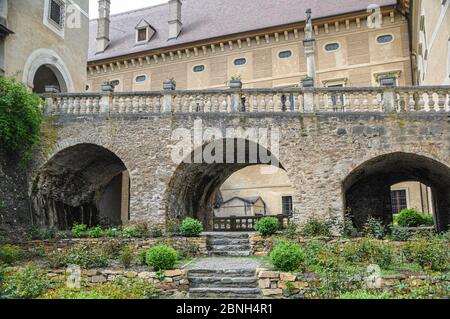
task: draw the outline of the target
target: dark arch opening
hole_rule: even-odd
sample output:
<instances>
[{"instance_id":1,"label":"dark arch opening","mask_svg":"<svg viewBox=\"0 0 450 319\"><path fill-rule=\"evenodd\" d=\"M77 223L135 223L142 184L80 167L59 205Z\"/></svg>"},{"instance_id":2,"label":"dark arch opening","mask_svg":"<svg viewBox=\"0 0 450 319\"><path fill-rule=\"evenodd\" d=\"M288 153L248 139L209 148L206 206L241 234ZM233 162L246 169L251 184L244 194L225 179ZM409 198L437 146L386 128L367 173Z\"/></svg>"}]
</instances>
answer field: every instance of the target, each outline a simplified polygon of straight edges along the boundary
<instances>
[{"instance_id":1,"label":"dark arch opening","mask_svg":"<svg viewBox=\"0 0 450 319\"><path fill-rule=\"evenodd\" d=\"M48 227L55 227L62 230L70 229L74 224L81 223L91 227L99 225L104 226L118 226L129 220L129 188L130 184L128 172L124 163L112 152L102 147L92 144L79 144L60 151L40 169L34 181L31 196L33 207L33 220L35 224Z\"/></svg>"},{"instance_id":2,"label":"dark arch opening","mask_svg":"<svg viewBox=\"0 0 450 319\"><path fill-rule=\"evenodd\" d=\"M225 181L234 173L248 166L265 164L279 166L278 159L274 156L264 147L252 141L240 139L225 139L215 141L202 147L201 152L205 151L205 147L212 148L218 147L223 149L223 155L221 160L210 163L204 161L196 162L194 157L195 151L178 166L169 184L166 195L167 200L166 204L166 208L168 220L181 219L187 216L197 218L203 222L206 230L212 230L213 224L214 210L217 204L217 200L220 195L220 188Z\"/></svg>"},{"instance_id":3,"label":"dark arch opening","mask_svg":"<svg viewBox=\"0 0 450 319\"><path fill-rule=\"evenodd\" d=\"M46 86L50 86L56 89L57 91L62 93L67 92L66 86L61 76L60 75L58 79L59 72L57 69L47 65L43 65L38 68L35 74L33 81L33 92L39 94L45 93Z\"/></svg>"},{"instance_id":4,"label":"dark arch opening","mask_svg":"<svg viewBox=\"0 0 450 319\"><path fill-rule=\"evenodd\" d=\"M387 224L391 224L393 219L391 196L391 186L400 183L413 181L421 183L430 187L433 194L434 219L437 232L447 230L450 222L450 168L435 160L419 155L407 153L391 153L369 160L354 170L346 179L343 184L345 199L346 210L352 218L356 227L361 229L369 216L373 216Z\"/></svg>"}]
</instances>

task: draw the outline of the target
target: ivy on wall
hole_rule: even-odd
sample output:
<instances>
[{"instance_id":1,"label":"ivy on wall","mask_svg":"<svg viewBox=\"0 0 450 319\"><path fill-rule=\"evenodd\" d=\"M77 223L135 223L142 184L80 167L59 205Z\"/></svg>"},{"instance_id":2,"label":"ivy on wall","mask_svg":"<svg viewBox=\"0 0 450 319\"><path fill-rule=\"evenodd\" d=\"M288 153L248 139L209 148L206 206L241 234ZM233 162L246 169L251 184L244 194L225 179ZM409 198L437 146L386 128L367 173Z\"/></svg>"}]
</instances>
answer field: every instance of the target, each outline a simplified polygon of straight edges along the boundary
<instances>
[{"instance_id":1,"label":"ivy on wall","mask_svg":"<svg viewBox=\"0 0 450 319\"><path fill-rule=\"evenodd\" d=\"M27 88L22 84L13 79L0 76L0 149L10 153L20 153L25 157L30 156L33 147L39 143L40 139L40 128L43 117L41 106L42 101L39 97L32 93L28 92Z\"/></svg>"}]
</instances>

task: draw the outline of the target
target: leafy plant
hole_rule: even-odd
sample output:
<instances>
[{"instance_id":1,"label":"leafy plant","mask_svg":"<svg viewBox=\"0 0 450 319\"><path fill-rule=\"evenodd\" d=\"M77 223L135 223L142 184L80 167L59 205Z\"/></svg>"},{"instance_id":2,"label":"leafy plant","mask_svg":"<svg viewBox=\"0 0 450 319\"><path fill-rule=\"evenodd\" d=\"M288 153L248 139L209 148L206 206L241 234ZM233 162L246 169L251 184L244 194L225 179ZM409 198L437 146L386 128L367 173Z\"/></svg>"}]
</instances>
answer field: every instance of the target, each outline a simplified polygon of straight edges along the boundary
<instances>
[{"instance_id":1,"label":"leafy plant","mask_svg":"<svg viewBox=\"0 0 450 319\"><path fill-rule=\"evenodd\" d=\"M81 246L76 246L70 249L65 256L65 265L77 265L84 269L88 269L99 268L105 267L109 265L109 261L107 257L101 251L95 250L90 246L86 245L79 245Z\"/></svg>"},{"instance_id":2,"label":"leafy plant","mask_svg":"<svg viewBox=\"0 0 450 319\"><path fill-rule=\"evenodd\" d=\"M81 238L87 236L87 232L88 226L84 224L75 224L72 228L71 232L73 237L76 238Z\"/></svg>"},{"instance_id":3,"label":"leafy plant","mask_svg":"<svg viewBox=\"0 0 450 319\"><path fill-rule=\"evenodd\" d=\"M102 249L105 255L109 256L111 258L117 258L117 257L121 252L123 250L127 247L126 243L113 241L109 241L102 246Z\"/></svg>"},{"instance_id":4,"label":"leafy plant","mask_svg":"<svg viewBox=\"0 0 450 319\"><path fill-rule=\"evenodd\" d=\"M281 241L275 246L270 255L270 259L277 270L287 272L299 270L301 266L305 259L305 255L303 251L298 244L294 243L290 241Z\"/></svg>"},{"instance_id":5,"label":"leafy plant","mask_svg":"<svg viewBox=\"0 0 450 319\"><path fill-rule=\"evenodd\" d=\"M157 271L164 270L173 269L178 259L177 252L171 247L167 245L158 245L149 249L146 253L146 263L151 266Z\"/></svg>"},{"instance_id":6,"label":"leafy plant","mask_svg":"<svg viewBox=\"0 0 450 319\"><path fill-rule=\"evenodd\" d=\"M46 256L46 260L48 264L51 269L57 269L66 266L66 256L64 252L62 251L57 250L50 253Z\"/></svg>"},{"instance_id":7,"label":"leafy plant","mask_svg":"<svg viewBox=\"0 0 450 319\"><path fill-rule=\"evenodd\" d=\"M21 250L18 246L10 245L11 244L0 245L0 262L2 262L10 265L15 263L20 260L22 255Z\"/></svg>"},{"instance_id":8,"label":"leafy plant","mask_svg":"<svg viewBox=\"0 0 450 319\"><path fill-rule=\"evenodd\" d=\"M126 238L142 238L146 236L148 232L148 229L146 225L142 224L143 225L128 226L122 229L122 236Z\"/></svg>"},{"instance_id":9,"label":"leafy plant","mask_svg":"<svg viewBox=\"0 0 450 319\"><path fill-rule=\"evenodd\" d=\"M386 233L386 229L382 222L379 220L371 216L369 216L363 228L364 235L369 238L378 239L383 239Z\"/></svg>"},{"instance_id":10,"label":"leafy plant","mask_svg":"<svg viewBox=\"0 0 450 319\"><path fill-rule=\"evenodd\" d=\"M276 233L279 229L280 225L278 219L274 217L264 217L257 221L255 225L255 229L260 235L265 236L271 236Z\"/></svg>"},{"instance_id":11,"label":"leafy plant","mask_svg":"<svg viewBox=\"0 0 450 319\"><path fill-rule=\"evenodd\" d=\"M179 257L184 259L187 258L195 257L197 254L199 250L199 246L197 244L193 243L186 243L186 244L182 246L179 250Z\"/></svg>"},{"instance_id":12,"label":"leafy plant","mask_svg":"<svg viewBox=\"0 0 450 319\"><path fill-rule=\"evenodd\" d=\"M328 224L314 217L311 217L303 227L302 231L302 235L305 237L318 237L322 236L325 237L329 237L332 235Z\"/></svg>"},{"instance_id":13,"label":"leafy plant","mask_svg":"<svg viewBox=\"0 0 450 319\"><path fill-rule=\"evenodd\" d=\"M24 152L25 159L31 155L31 149L40 142L40 127L43 117L40 105L42 102L39 97L34 94L30 93L24 85L11 78L0 76L0 148L9 152Z\"/></svg>"},{"instance_id":14,"label":"leafy plant","mask_svg":"<svg viewBox=\"0 0 450 319\"><path fill-rule=\"evenodd\" d=\"M433 226L434 222L432 216L426 215L413 209L405 209L401 211L401 213L396 217L396 221L400 227L410 227L429 226Z\"/></svg>"},{"instance_id":15,"label":"leafy plant","mask_svg":"<svg viewBox=\"0 0 450 319\"><path fill-rule=\"evenodd\" d=\"M411 239L412 235L410 231L408 229L395 227L396 228L393 228L391 236L393 241L407 241Z\"/></svg>"},{"instance_id":16,"label":"leafy plant","mask_svg":"<svg viewBox=\"0 0 450 319\"><path fill-rule=\"evenodd\" d=\"M203 231L203 223L198 220L191 218L187 218L182 221L180 228L181 234L186 237L198 237Z\"/></svg>"},{"instance_id":17,"label":"leafy plant","mask_svg":"<svg viewBox=\"0 0 450 319\"><path fill-rule=\"evenodd\" d=\"M166 223L166 231L167 235L171 236L175 236L179 234L180 232L180 221L177 219L169 219Z\"/></svg>"},{"instance_id":18,"label":"leafy plant","mask_svg":"<svg viewBox=\"0 0 450 319\"><path fill-rule=\"evenodd\" d=\"M287 226L284 231L284 233L285 237L289 239L293 239L297 237L298 231L298 225L292 222L289 222Z\"/></svg>"},{"instance_id":19,"label":"leafy plant","mask_svg":"<svg viewBox=\"0 0 450 319\"><path fill-rule=\"evenodd\" d=\"M92 228L88 230L87 235L91 238L98 238L102 236L103 232L102 228L99 226Z\"/></svg>"},{"instance_id":20,"label":"leafy plant","mask_svg":"<svg viewBox=\"0 0 450 319\"><path fill-rule=\"evenodd\" d=\"M6 275L2 284L1 291L2 298L11 299L32 299L36 298L40 296L47 291L50 284L46 278L47 278L38 268L28 267L24 269L15 273Z\"/></svg>"},{"instance_id":21,"label":"leafy plant","mask_svg":"<svg viewBox=\"0 0 450 319\"><path fill-rule=\"evenodd\" d=\"M28 234L27 239L30 240L49 240L53 239L57 237L57 231L55 228L51 228L43 229L36 227L32 227Z\"/></svg>"},{"instance_id":22,"label":"leafy plant","mask_svg":"<svg viewBox=\"0 0 450 319\"><path fill-rule=\"evenodd\" d=\"M407 243L402 250L407 260L411 262L419 264L422 267L426 269L441 270L447 270L450 266L449 262L450 258L450 251L448 248L448 244L444 242L437 239L431 239L421 238L421 239Z\"/></svg>"},{"instance_id":23,"label":"leafy plant","mask_svg":"<svg viewBox=\"0 0 450 319\"><path fill-rule=\"evenodd\" d=\"M354 225L352 218L349 216L345 216L344 219L344 225L343 234L345 238L351 238L356 237L357 233L357 230L355 226Z\"/></svg>"},{"instance_id":24,"label":"leafy plant","mask_svg":"<svg viewBox=\"0 0 450 319\"><path fill-rule=\"evenodd\" d=\"M119 260L121 264L125 269L129 268L132 262L134 256L133 252L129 247L125 247L120 253L119 258Z\"/></svg>"},{"instance_id":25,"label":"leafy plant","mask_svg":"<svg viewBox=\"0 0 450 319\"><path fill-rule=\"evenodd\" d=\"M376 264L385 269L392 265L394 261L394 252L391 246L387 244L381 243L377 241L369 239L362 239L362 240L345 245L342 251L342 257L348 261L353 263Z\"/></svg>"},{"instance_id":26,"label":"leafy plant","mask_svg":"<svg viewBox=\"0 0 450 319\"><path fill-rule=\"evenodd\" d=\"M363 290L356 290L358 291L346 292L339 296L339 299L362 299L366 300L373 299L391 299L391 295L390 293L386 291L376 292L371 292Z\"/></svg>"},{"instance_id":27,"label":"leafy plant","mask_svg":"<svg viewBox=\"0 0 450 319\"><path fill-rule=\"evenodd\" d=\"M157 227L154 227L149 230L149 232L151 237L154 238L159 238L163 236L163 232L161 228Z\"/></svg>"}]
</instances>

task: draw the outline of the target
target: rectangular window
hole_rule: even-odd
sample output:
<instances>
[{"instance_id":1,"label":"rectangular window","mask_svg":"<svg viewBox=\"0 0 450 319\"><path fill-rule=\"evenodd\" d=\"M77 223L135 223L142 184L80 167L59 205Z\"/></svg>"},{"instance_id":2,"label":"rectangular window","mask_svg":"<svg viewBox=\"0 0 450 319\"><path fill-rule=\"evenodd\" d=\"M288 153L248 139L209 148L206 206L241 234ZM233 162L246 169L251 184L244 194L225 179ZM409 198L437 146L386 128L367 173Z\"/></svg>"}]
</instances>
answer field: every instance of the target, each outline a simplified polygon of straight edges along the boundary
<instances>
[{"instance_id":1,"label":"rectangular window","mask_svg":"<svg viewBox=\"0 0 450 319\"><path fill-rule=\"evenodd\" d=\"M147 39L147 29L139 29L138 32L138 42L146 41Z\"/></svg>"},{"instance_id":2,"label":"rectangular window","mask_svg":"<svg viewBox=\"0 0 450 319\"><path fill-rule=\"evenodd\" d=\"M59 26L61 27L63 23L63 3L57 0L51 0L50 3L50 14L49 16L51 20Z\"/></svg>"},{"instance_id":3,"label":"rectangular window","mask_svg":"<svg viewBox=\"0 0 450 319\"><path fill-rule=\"evenodd\" d=\"M282 214L286 216L288 216L292 215L293 211L293 205L292 196L283 196L282 199Z\"/></svg>"},{"instance_id":4,"label":"rectangular window","mask_svg":"<svg viewBox=\"0 0 450 319\"><path fill-rule=\"evenodd\" d=\"M405 190L393 190L395 191L391 191L391 200L392 212L395 216L395 214L399 214L403 209L407 209L408 208L407 201L407 191Z\"/></svg>"}]
</instances>

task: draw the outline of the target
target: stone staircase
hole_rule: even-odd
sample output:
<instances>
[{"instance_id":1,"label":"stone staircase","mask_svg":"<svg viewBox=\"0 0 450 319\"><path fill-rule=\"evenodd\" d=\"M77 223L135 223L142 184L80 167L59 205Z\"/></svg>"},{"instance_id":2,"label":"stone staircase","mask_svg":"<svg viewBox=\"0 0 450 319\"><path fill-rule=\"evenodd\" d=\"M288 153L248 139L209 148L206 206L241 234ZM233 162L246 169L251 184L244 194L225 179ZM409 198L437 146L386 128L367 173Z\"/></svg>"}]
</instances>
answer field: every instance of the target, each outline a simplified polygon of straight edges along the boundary
<instances>
[{"instance_id":1,"label":"stone staircase","mask_svg":"<svg viewBox=\"0 0 450 319\"><path fill-rule=\"evenodd\" d=\"M245 257L251 256L251 250L249 238L249 234L245 233L207 233L208 243L208 248L209 256L216 257L218 256L223 257Z\"/></svg>"},{"instance_id":2,"label":"stone staircase","mask_svg":"<svg viewBox=\"0 0 450 319\"><path fill-rule=\"evenodd\" d=\"M210 299L255 299L261 297L261 292L258 287L255 269L233 269L227 270L200 269L188 271L188 278L190 282L189 298L199 299L203 298Z\"/></svg>"}]
</instances>

